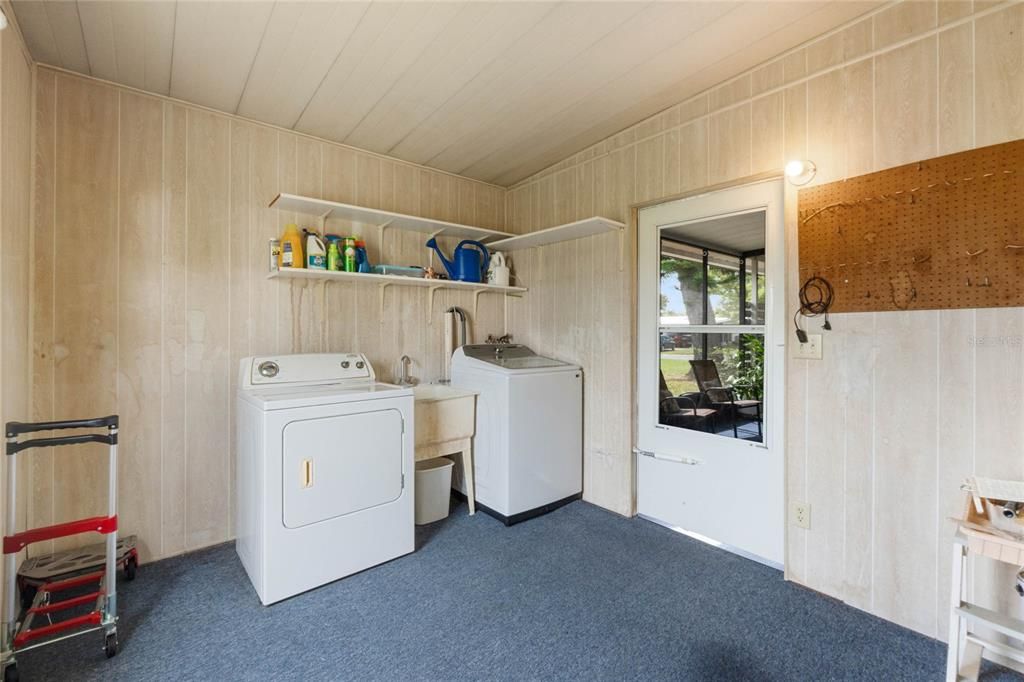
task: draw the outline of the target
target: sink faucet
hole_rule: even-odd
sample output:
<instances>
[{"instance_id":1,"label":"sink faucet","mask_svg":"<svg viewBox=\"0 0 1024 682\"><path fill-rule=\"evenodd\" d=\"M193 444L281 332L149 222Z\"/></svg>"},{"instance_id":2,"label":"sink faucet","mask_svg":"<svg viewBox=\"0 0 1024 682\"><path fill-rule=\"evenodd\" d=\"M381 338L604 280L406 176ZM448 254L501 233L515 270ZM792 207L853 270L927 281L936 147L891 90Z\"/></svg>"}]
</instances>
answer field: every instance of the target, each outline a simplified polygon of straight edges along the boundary
<instances>
[{"instance_id":1,"label":"sink faucet","mask_svg":"<svg viewBox=\"0 0 1024 682\"><path fill-rule=\"evenodd\" d=\"M403 386L410 386L415 385L416 381L409 373L409 367L413 360L407 355L402 355L399 360L400 370L400 374L398 380L398 385Z\"/></svg>"}]
</instances>

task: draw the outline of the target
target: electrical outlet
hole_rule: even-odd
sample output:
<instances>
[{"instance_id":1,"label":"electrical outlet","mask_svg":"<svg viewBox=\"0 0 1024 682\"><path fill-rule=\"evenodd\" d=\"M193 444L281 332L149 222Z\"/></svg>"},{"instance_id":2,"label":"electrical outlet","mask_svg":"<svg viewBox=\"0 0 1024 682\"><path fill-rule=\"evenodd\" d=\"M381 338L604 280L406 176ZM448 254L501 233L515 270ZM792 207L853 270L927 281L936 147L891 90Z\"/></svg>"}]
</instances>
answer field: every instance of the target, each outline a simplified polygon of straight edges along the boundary
<instances>
[{"instance_id":1,"label":"electrical outlet","mask_svg":"<svg viewBox=\"0 0 1024 682\"><path fill-rule=\"evenodd\" d=\"M794 502L792 505L792 511L791 515L793 524L797 527L805 529L810 529L811 517L811 508L810 504L801 502Z\"/></svg>"},{"instance_id":2,"label":"electrical outlet","mask_svg":"<svg viewBox=\"0 0 1024 682\"><path fill-rule=\"evenodd\" d=\"M808 334L806 343L798 343L794 351L794 358L801 359L818 360L822 359L822 334Z\"/></svg>"}]
</instances>

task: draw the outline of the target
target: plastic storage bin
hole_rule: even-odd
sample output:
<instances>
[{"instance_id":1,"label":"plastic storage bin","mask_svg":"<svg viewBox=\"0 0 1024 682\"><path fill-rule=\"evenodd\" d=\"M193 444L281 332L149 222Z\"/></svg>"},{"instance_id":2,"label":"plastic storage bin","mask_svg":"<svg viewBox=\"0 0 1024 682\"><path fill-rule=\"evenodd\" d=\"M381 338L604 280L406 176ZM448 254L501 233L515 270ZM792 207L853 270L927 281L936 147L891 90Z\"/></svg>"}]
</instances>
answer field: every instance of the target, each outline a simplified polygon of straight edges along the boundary
<instances>
[{"instance_id":1,"label":"plastic storage bin","mask_svg":"<svg viewBox=\"0 0 1024 682\"><path fill-rule=\"evenodd\" d=\"M449 514L453 460L444 457L416 462L415 481L415 525L423 525L435 522L446 518Z\"/></svg>"}]
</instances>

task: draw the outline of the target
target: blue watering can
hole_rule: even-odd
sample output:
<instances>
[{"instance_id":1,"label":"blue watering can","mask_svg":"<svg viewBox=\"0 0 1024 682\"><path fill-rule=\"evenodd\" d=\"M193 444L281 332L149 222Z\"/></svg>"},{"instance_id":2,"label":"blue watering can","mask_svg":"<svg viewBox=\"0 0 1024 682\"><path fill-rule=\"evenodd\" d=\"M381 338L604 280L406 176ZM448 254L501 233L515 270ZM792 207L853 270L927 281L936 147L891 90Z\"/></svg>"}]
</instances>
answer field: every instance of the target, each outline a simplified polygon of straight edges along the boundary
<instances>
[{"instance_id":1,"label":"blue watering can","mask_svg":"<svg viewBox=\"0 0 1024 682\"><path fill-rule=\"evenodd\" d=\"M454 280L469 282L482 282L490 259L490 255L485 245L477 241L471 240L464 240L458 244L454 251L451 262L446 258L438 246L434 237L426 242L426 246L435 250L446 269L450 278Z\"/></svg>"}]
</instances>

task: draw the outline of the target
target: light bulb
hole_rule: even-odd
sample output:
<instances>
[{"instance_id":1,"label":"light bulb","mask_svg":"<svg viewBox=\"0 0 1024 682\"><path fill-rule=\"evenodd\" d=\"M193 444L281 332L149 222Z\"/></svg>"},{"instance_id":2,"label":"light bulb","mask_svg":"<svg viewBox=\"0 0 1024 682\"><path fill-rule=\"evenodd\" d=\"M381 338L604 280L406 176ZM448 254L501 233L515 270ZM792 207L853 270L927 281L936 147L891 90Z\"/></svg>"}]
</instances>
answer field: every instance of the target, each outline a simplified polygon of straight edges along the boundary
<instances>
[{"instance_id":1,"label":"light bulb","mask_svg":"<svg viewBox=\"0 0 1024 682\"><path fill-rule=\"evenodd\" d=\"M796 185L804 185L811 181L816 173L816 166L812 161L806 160L791 160L785 165L784 172L790 183Z\"/></svg>"},{"instance_id":2,"label":"light bulb","mask_svg":"<svg viewBox=\"0 0 1024 682\"><path fill-rule=\"evenodd\" d=\"M6 29L8 25L8 20L5 13L0 8L0 30Z\"/></svg>"}]
</instances>

